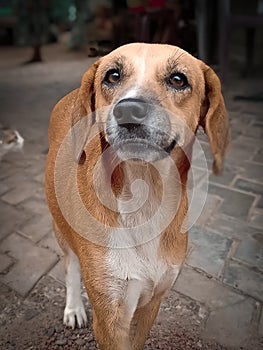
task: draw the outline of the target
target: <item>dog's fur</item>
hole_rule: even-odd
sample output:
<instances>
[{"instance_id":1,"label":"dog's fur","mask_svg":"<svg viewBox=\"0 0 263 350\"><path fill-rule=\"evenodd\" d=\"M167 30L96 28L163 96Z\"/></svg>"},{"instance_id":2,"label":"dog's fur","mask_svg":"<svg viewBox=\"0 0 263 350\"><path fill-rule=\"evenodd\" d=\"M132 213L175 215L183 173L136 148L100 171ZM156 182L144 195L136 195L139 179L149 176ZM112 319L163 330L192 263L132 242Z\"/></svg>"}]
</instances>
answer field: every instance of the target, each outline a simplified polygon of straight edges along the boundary
<instances>
[{"instance_id":1,"label":"dog's fur","mask_svg":"<svg viewBox=\"0 0 263 350\"><path fill-rule=\"evenodd\" d=\"M185 147L185 131L177 129L178 123L173 120L174 116L194 135L200 125L206 130L214 159L213 168L215 174L222 172L222 161L228 141L228 122L219 80L211 68L179 48L167 45L143 44L130 44L121 47L95 62L84 75L79 89L71 92L58 103L52 113L49 131L49 150L46 169L46 190L47 200L53 219L56 236L65 254L66 268L67 300L64 316L64 323L72 327L86 325L87 319L80 293L80 270L93 310L93 323L95 335L100 348L106 350L121 350L142 349L158 312L161 301L174 282L184 260L187 248L187 235L182 228L187 216L187 175L190 165L193 138L189 138ZM139 99L166 111L163 115L153 107L149 113L147 125L136 128L123 128L115 122L114 106L127 99ZM79 197L90 216L103 225L91 224L77 205L71 185L64 187L63 196L68 204L69 220L61 209L56 186L56 172L60 173L59 181L73 181L69 169L76 167L76 180ZM65 168L57 160L62 144L70 129L95 110L97 115L88 117L80 132L72 131L72 156L65 160ZM143 179L148 185L147 200L134 210L127 211L129 201L144 190L142 186L132 190L131 185L136 179ZM183 73L187 79L187 85L179 88L171 86L169 78L175 72ZM104 81L110 69L120 70L120 76L118 82ZM177 211L165 227L159 227L159 221L171 209ZM103 128L88 142L88 135L96 119ZM101 162L100 172L94 177L97 162L106 149L111 149L107 158ZM147 222L162 204L162 209L153 223L149 222L142 231L139 226ZM104 199L109 195L112 207L107 206L98 196L94 187L99 188ZM140 139L151 143L136 147L137 135L140 131ZM164 189L168 187L167 202L161 204ZM85 225L86 235L75 228ZM109 183L105 180L109 171L113 172ZM119 226L127 230L125 235L118 231ZM172 160L177 170L177 174L167 159ZM125 156L132 157L134 151L134 158L125 162ZM159 231L157 235L150 236L152 232L156 232L156 226ZM172 143L176 135L178 144ZM137 228L129 235L131 227ZM153 147L153 143L158 143L158 148ZM158 130L150 128L157 125ZM163 148L169 157L163 154ZM116 158L121 160L117 165Z\"/></svg>"}]
</instances>

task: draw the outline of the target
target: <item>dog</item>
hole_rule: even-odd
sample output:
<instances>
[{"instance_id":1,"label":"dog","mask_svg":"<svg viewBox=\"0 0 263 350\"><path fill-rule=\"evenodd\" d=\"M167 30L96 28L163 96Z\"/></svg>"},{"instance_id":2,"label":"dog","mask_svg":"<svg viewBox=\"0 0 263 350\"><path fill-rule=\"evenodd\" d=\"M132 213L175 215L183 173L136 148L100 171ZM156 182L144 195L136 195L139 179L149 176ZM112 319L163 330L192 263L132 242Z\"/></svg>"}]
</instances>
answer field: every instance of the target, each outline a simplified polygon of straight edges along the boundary
<instances>
[{"instance_id":1,"label":"dog","mask_svg":"<svg viewBox=\"0 0 263 350\"><path fill-rule=\"evenodd\" d=\"M81 274L93 311L93 326L95 337L100 349L107 350L142 350L159 310L161 302L176 280L187 251L187 217L188 211L187 178L190 167L194 137L200 125L208 136L213 156L213 172L220 175L223 167L223 159L229 140L229 126L219 79L213 70L204 63L178 47L161 44L132 43L118 48L92 64L82 78L81 86L60 100L51 114L49 130L49 149L46 166L46 198L53 220L56 237L65 255L66 286L67 290L64 323L72 328L85 326L88 322L81 295Z\"/></svg>"}]
</instances>

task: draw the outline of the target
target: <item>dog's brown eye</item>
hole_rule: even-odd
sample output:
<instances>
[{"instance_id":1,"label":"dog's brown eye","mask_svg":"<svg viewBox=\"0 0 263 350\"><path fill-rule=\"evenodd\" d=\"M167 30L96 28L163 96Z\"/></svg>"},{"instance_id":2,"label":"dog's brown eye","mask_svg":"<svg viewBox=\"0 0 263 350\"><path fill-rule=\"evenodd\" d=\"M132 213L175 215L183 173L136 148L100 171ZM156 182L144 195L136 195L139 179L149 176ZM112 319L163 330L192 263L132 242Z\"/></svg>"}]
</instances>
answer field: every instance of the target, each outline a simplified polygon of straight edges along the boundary
<instances>
[{"instance_id":1,"label":"dog's brown eye","mask_svg":"<svg viewBox=\"0 0 263 350\"><path fill-rule=\"evenodd\" d=\"M183 89L187 87L188 85L188 81L185 75L181 73L174 73L172 74L171 74L168 80L169 85L173 87L174 88L179 89Z\"/></svg>"},{"instance_id":2,"label":"dog's brown eye","mask_svg":"<svg viewBox=\"0 0 263 350\"><path fill-rule=\"evenodd\" d=\"M109 84L113 84L117 83L120 79L120 72L116 69L112 69L108 71L105 76L104 81L105 82Z\"/></svg>"}]
</instances>

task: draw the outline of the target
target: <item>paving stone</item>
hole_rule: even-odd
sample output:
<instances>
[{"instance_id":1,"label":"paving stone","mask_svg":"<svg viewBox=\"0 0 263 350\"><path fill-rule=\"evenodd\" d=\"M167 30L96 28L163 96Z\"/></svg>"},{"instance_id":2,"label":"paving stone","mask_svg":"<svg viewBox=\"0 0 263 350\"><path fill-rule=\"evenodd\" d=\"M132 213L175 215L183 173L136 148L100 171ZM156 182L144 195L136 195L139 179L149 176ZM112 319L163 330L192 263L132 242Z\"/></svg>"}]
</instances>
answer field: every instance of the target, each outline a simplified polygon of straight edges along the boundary
<instances>
[{"instance_id":1,"label":"paving stone","mask_svg":"<svg viewBox=\"0 0 263 350\"><path fill-rule=\"evenodd\" d=\"M253 227L257 228L257 229L262 231L263 227L263 213L255 210L253 211L252 212L249 220L249 224Z\"/></svg>"},{"instance_id":2,"label":"paving stone","mask_svg":"<svg viewBox=\"0 0 263 350\"><path fill-rule=\"evenodd\" d=\"M260 150L256 153L252 159L254 162L263 163L263 151L262 149Z\"/></svg>"},{"instance_id":3,"label":"paving stone","mask_svg":"<svg viewBox=\"0 0 263 350\"><path fill-rule=\"evenodd\" d=\"M262 124L255 122L253 122L252 125L249 125L246 130L246 136L248 137L252 137L254 139L261 139L263 135L263 129Z\"/></svg>"},{"instance_id":4,"label":"paving stone","mask_svg":"<svg viewBox=\"0 0 263 350\"><path fill-rule=\"evenodd\" d=\"M4 240L0 246L0 249L2 253L8 252L9 255L17 260L17 261L7 274L0 277L3 282L23 296L25 296L30 291L41 276L49 271L51 267L55 264L58 259L55 253L43 248L37 246L33 244L28 240L16 234L11 234Z\"/></svg>"},{"instance_id":5,"label":"paving stone","mask_svg":"<svg viewBox=\"0 0 263 350\"><path fill-rule=\"evenodd\" d=\"M22 224L27 220L29 219L30 215L29 213L25 213L24 211L18 210L15 208L5 203L0 200L1 225L0 228L0 240L2 239L8 234L14 231L18 228L18 226Z\"/></svg>"},{"instance_id":6,"label":"paving stone","mask_svg":"<svg viewBox=\"0 0 263 350\"><path fill-rule=\"evenodd\" d=\"M7 177L13 174L14 172L14 166L13 166L9 163L7 162L3 159L0 163L0 180L2 180Z\"/></svg>"},{"instance_id":7,"label":"paving stone","mask_svg":"<svg viewBox=\"0 0 263 350\"><path fill-rule=\"evenodd\" d=\"M17 170L16 173L24 173L26 172L26 168L30 166L32 162L32 159L28 160L25 156L25 155L24 151L23 153L14 153L10 154L7 160L9 164L10 164L14 167L15 166ZM32 152L32 150L28 156L33 157ZM27 140L26 143L23 145L28 145L28 144ZM22 154L22 158L21 156Z\"/></svg>"},{"instance_id":8,"label":"paving stone","mask_svg":"<svg viewBox=\"0 0 263 350\"><path fill-rule=\"evenodd\" d=\"M201 157L197 158L196 158L195 162L196 166L199 166L197 167L207 170L207 168L209 172L211 172L213 167L213 161L212 159L208 159L206 158L204 163L204 159L202 155Z\"/></svg>"},{"instance_id":9,"label":"paving stone","mask_svg":"<svg viewBox=\"0 0 263 350\"><path fill-rule=\"evenodd\" d=\"M252 125L252 123L254 120L254 116L248 116L250 115L245 116L241 116L241 113L239 112L237 113L230 113L230 117L232 117L230 122L231 128L231 141L233 140L232 137L232 135L233 131L238 133L241 134L246 134L246 133L248 126L248 125Z\"/></svg>"},{"instance_id":10,"label":"paving stone","mask_svg":"<svg viewBox=\"0 0 263 350\"><path fill-rule=\"evenodd\" d=\"M9 190L10 190L10 187L4 183L2 182L1 181L0 192L0 196L5 193Z\"/></svg>"},{"instance_id":11,"label":"paving stone","mask_svg":"<svg viewBox=\"0 0 263 350\"><path fill-rule=\"evenodd\" d=\"M259 333L262 337L263 335L263 310L261 310L261 315L259 323Z\"/></svg>"},{"instance_id":12,"label":"paving stone","mask_svg":"<svg viewBox=\"0 0 263 350\"><path fill-rule=\"evenodd\" d=\"M243 130L236 127L237 123L236 125L235 120L230 121L230 142L234 142L242 135L243 131ZM228 152L228 149L227 150Z\"/></svg>"},{"instance_id":13,"label":"paving stone","mask_svg":"<svg viewBox=\"0 0 263 350\"><path fill-rule=\"evenodd\" d=\"M40 241L52 228L52 223L50 215L40 215L38 214L33 217L26 223L20 227L18 231L22 233L22 234L26 236L33 241L36 242Z\"/></svg>"},{"instance_id":14,"label":"paving stone","mask_svg":"<svg viewBox=\"0 0 263 350\"><path fill-rule=\"evenodd\" d=\"M204 304L211 309L216 309L228 306L229 305L235 304L245 299L245 297L233 291L228 287L213 279L209 278L194 270L190 268L185 266L182 270L178 278L173 287L176 291L193 299L199 302Z\"/></svg>"},{"instance_id":15,"label":"paving stone","mask_svg":"<svg viewBox=\"0 0 263 350\"><path fill-rule=\"evenodd\" d=\"M252 204L254 203L256 197L254 195L242 193L233 189L224 187L217 186L211 183L209 187L209 192L220 197L224 200L220 208L220 212L226 215L235 217L236 218L246 220L247 217Z\"/></svg>"},{"instance_id":16,"label":"paving stone","mask_svg":"<svg viewBox=\"0 0 263 350\"><path fill-rule=\"evenodd\" d=\"M189 233L189 240L194 246L194 248L190 254L186 261L190 266L200 269L211 275L216 277L220 275L225 263L225 259L232 243L232 241L219 235L214 232L210 232L201 228L197 227L193 227Z\"/></svg>"},{"instance_id":17,"label":"paving stone","mask_svg":"<svg viewBox=\"0 0 263 350\"><path fill-rule=\"evenodd\" d=\"M249 137L245 134L246 135L241 135L235 142L234 144L239 146L241 149L243 146L244 145L249 145L249 147L254 148L254 152L252 149L252 154L250 155L257 153L258 151L262 146L261 141L258 139L253 137Z\"/></svg>"},{"instance_id":18,"label":"paving stone","mask_svg":"<svg viewBox=\"0 0 263 350\"><path fill-rule=\"evenodd\" d=\"M229 148L226 154L226 158L227 160L231 160L232 164L242 165L245 159L246 160L250 160L255 153L256 151L254 146L249 143L244 143L239 141L241 140L239 139L229 144L231 145L229 147Z\"/></svg>"},{"instance_id":19,"label":"paving stone","mask_svg":"<svg viewBox=\"0 0 263 350\"><path fill-rule=\"evenodd\" d=\"M233 117L230 120L231 139L231 143L233 140L233 133L237 134L239 136L243 134L244 132L244 123L238 123L237 124L236 119L233 115L233 112L230 116Z\"/></svg>"},{"instance_id":20,"label":"paving stone","mask_svg":"<svg viewBox=\"0 0 263 350\"><path fill-rule=\"evenodd\" d=\"M45 161L46 157L43 155L39 154L37 159L28 167L27 166L26 171L27 173L35 176L40 174L44 174L45 172Z\"/></svg>"},{"instance_id":21,"label":"paving stone","mask_svg":"<svg viewBox=\"0 0 263 350\"><path fill-rule=\"evenodd\" d=\"M257 203L257 207L262 208L263 208L263 184L261 184L246 180L247 179L237 179L235 182L234 187L250 193L261 196L260 197L260 199Z\"/></svg>"},{"instance_id":22,"label":"paving stone","mask_svg":"<svg viewBox=\"0 0 263 350\"><path fill-rule=\"evenodd\" d=\"M208 193L201 187L196 188L188 190L189 209L188 210L188 227L195 225L201 226L205 224L212 214L218 209L221 204L221 200L219 197L212 195Z\"/></svg>"},{"instance_id":23,"label":"paving stone","mask_svg":"<svg viewBox=\"0 0 263 350\"><path fill-rule=\"evenodd\" d=\"M13 260L8 256L3 254L0 254L0 273L7 269L7 268L13 264Z\"/></svg>"},{"instance_id":24,"label":"paving stone","mask_svg":"<svg viewBox=\"0 0 263 350\"><path fill-rule=\"evenodd\" d=\"M55 237L54 234L53 230L49 232L48 233L48 234L43 237L39 243L39 245L43 247L48 248L54 252L59 256L62 256L63 254L62 250L59 246Z\"/></svg>"},{"instance_id":25,"label":"paving stone","mask_svg":"<svg viewBox=\"0 0 263 350\"><path fill-rule=\"evenodd\" d=\"M30 121L30 125L23 126L23 130L21 127L21 133L25 140L23 147L19 152L12 152L8 154L7 162L18 165L21 167L26 168L36 163L44 158L41 152L42 147L40 138L43 138L43 134L45 134L46 124L43 128L41 137L37 138L37 135L40 130L36 130L39 126L39 125L35 118ZM35 131L35 135L31 135L31 131Z\"/></svg>"},{"instance_id":26,"label":"paving stone","mask_svg":"<svg viewBox=\"0 0 263 350\"><path fill-rule=\"evenodd\" d=\"M230 125L232 126L230 126L231 130L231 142L235 141L242 135L242 131L237 130L235 127L235 126Z\"/></svg>"},{"instance_id":27,"label":"paving stone","mask_svg":"<svg viewBox=\"0 0 263 350\"><path fill-rule=\"evenodd\" d=\"M262 230L249 226L248 226L247 222L235 219L235 218L224 215L222 215L218 214L211 217L209 221L206 223L206 227L210 230L213 230L228 238L240 241L244 239L246 239L258 233Z\"/></svg>"},{"instance_id":28,"label":"paving stone","mask_svg":"<svg viewBox=\"0 0 263 350\"><path fill-rule=\"evenodd\" d=\"M255 271L248 267L234 261L230 261L229 265L226 268L224 275L223 282L240 290L246 293L251 296L263 301L263 275L260 271Z\"/></svg>"},{"instance_id":29,"label":"paving stone","mask_svg":"<svg viewBox=\"0 0 263 350\"><path fill-rule=\"evenodd\" d=\"M229 117L231 120L234 115L235 117L236 118L240 118L240 117L242 114L242 109L239 103L238 103L234 100L232 95L228 95L228 91L227 91L225 92L224 93L224 98L226 99L227 105L226 105L228 113L229 113Z\"/></svg>"},{"instance_id":30,"label":"paving stone","mask_svg":"<svg viewBox=\"0 0 263 350\"><path fill-rule=\"evenodd\" d=\"M243 106L242 115L245 114L243 115L251 116L252 119L258 121L262 121L262 104L260 103L247 103L247 104ZM254 89L259 91L260 89L260 87L255 87L254 85ZM260 81L261 83L261 79L259 79ZM261 108L261 112L260 110Z\"/></svg>"},{"instance_id":31,"label":"paving stone","mask_svg":"<svg viewBox=\"0 0 263 350\"><path fill-rule=\"evenodd\" d=\"M210 182L214 183L218 183L224 185L230 185L230 184L234 179L237 175L237 173L224 169L223 174L219 176L217 176L213 174L210 175L209 180Z\"/></svg>"},{"instance_id":32,"label":"paving stone","mask_svg":"<svg viewBox=\"0 0 263 350\"><path fill-rule=\"evenodd\" d=\"M25 211L30 212L33 214L45 215L45 216L49 214L49 211L46 203L44 200L44 194L39 197L35 196L34 196L20 204L21 208L23 208Z\"/></svg>"},{"instance_id":33,"label":"paving stone","mask_svg":"<svg viewBox=\"0 0 263 350\"><path fill-rule=\"evenodd\" d=\"M18 187L20 183L21 184L27 183L32 179L25 173L24 169L13 169L9 175L9 176L3 179L2 181L3 183L11 188Z\"/></svg>"},{"instance_id":34,"label":"paving stone","mask_svg":"<svg viewBox=\"0 0 263 350\"><path fill-rule=\"evenodd\" d=\"M249 341L252 336L252 327L253 315L255 306L255 302L248 298L242 301L225 307L217 310L213 310L208 317L206 327L204 333L205 337L212 340L219 342L221 344L228 346L243 346L242 349L246 349L246 345Z\"/></svg>"},{"instance_id":35,"label":"paving stone","mask_svg":"<svg viewBox=\"0 0 263 350\"><path fill-rule=\"evenodd\" d=\"M23 181L23 186L17 186L10 191L9 191L4 195L1 198L3 201L11 205L16 205L20 203L33 196L35 192L39 187L39 184L31 182L27 182Z\"/></svg>"},{"instance_id":36,"label":"paving stone","mask_svg":"<svg viewBox=\"0 0 263 350\"><path fill-rule=\"evenodd\" d=\"M28 142L25 142L22 149L20 151L16 152L9 152L6 158L5 157L6 161L7 162L16 166L16 167L23 168L26 166L27 166L25 158L25 155L27 151L27 150L25 149L29 147Z\"/></svg>"},{"instance_id":37,"label":"paving stone","mask_svg":"<svg viewBox=\"0 0 263 350\"><path fill-rule=\"evenodd\" d=\"M262 270L263 273L263 234L258 233L258 234L248 239L245 239L240 242L235 252L233 257L238 260L246 263L256 267Z\"/></svg>"},{"instance_id":38,"label":"paving stone","mask_svg":"<svg viewBox=\"0 0 263 350\"><path fill-rule=\"evenodd\" d=\"M263 172L263 164L257 164L250 162L245 162L241 165L244 167L244 177L251 179L256 181L263 182L262 176Z\"/></svg>"},{"instance_id":39,"label":"paving stone","mask_svg":"<svg viewBox=\"0 0 263 350\"><path fill-rule=\"evenodd\" d=\"M45 178L44 173L45 172L41 173L35 176L34 179L35 181L40 182L43 186L44 188L44 184Z\"/></svg>"},{"instance_id":40,"label":"paving stone","mask_svg":"<svg viewBox=\"0 0 263 350\"><path fill-rule=\"evenodd\" d=\"M65 284L65 278L64 263L63 259L60 259L59 261L52 269L49 273L49 277L50 276L56 280L64 284Z\"/></svg>"},{"instance_id":41,"label":"paving stone","mask_svg":"<svg viewBox=\"0 0 263 350\"><path fill-rule=\"evenodd\" d=\"M204 206L201 213L196 222L196 224L200 226L204 226L208 220L214 213L218 211L221 205L222 201L218 196L212 195L208 193L205 201ZM198 207L197 202L194 206L195 208L194 210L198 209ZM189 218L191 213L190 211Z\"/></svg>"}]
</instances>

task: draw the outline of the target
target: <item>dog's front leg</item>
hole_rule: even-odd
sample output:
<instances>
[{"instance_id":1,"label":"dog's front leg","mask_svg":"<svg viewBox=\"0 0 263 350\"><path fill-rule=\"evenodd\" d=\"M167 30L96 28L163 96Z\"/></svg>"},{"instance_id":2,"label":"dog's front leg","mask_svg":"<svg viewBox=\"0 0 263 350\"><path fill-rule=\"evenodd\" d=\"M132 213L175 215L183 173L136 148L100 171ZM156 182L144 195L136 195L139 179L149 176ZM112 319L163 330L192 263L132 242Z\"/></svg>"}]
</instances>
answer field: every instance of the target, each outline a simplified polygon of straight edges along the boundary
<instances>
[{"instance_id":1,"label":"dog's front leg","mask_svg":"<svg viewBox=\"0 0 263 350\"><path fill-rule=\"evenodd\" d=\"M123 323L122 317L118 318L119 311L117 307L111 310L113 312L110 314L108 313L105 318L101 313L99 309L96 313L96 306L93 310L93 327L95 335L96 340L99 346L99 350L132 350L131 343L129 337L129 325L124 322L122 325L122 321ZM112 320L108 319L111 318Z\"/></svg>"},{"instance_id":2,"label":"dog's front leg","mask_svg":"<svg viewBox=\"0 0 263 350\"><path fill-rule=\"evenodd\" d=\"M155 320L159 311L160 305L164 296L163 294L159 295L153 297L149 303L142 307L137 309L134 315L131 326L131 341L133 345L132 348L134 350L143 350L146 341Z\"/></svg>"},{"instance_id":3,"label":"dog's front leg","mask_svg":"<svg viewBox=\"0 0 263 350\"><path fill-rule=\"evenodd\" d=\"M151 299L144 306L138 307L134 313L131 324L130 329L130 337L132 344L132 350L143 350L146 341L155 320L158 314L161 303L165 296L171 288L178 275L180 269L178 266L177 268L170 270L164 275L162 279L156 287Z\"/></svg>"},{"instance_id":4,"label":"dog's front leg","mask_svg":"<svg viewBox=\"0 0 263 350\"><path fill-rule=\"evenodd\" d=\"M68 245L62 233L54 221L54 232L56 236L58 242L61 248L64 253L64 260L66 288L66 306L64 312L64 317L63 321L65 325L70 327L74 329L77 321L78 327L84 327L87 323L87 317L81 295L81 275L79 262L78 258Z\"/></svg>"},{"instance_id":5,"label":"dog's front leg","mask_svg":"<svg viewBox=\"0 0 263 350\"><path fill-rule=\"evenodd\" d=\"M135 279L129 281L120 279L116 280L111 280L111 287L106 291L104 295L98 294L93 303L93 322L96 339L99 345L100 350L131 350L133 349L131 337L131 322L141 296L141 282Z\"/></svg>"},{"instance_id":6,"label":"dog's front leg","mask_svg":"<svg viewBox=\"0 0 263 350\"><path fill-rule=\"evenodd\" d=\"M66 290L66 306L64 312L64 324L74 329L77 320L78 327L84 327L87 323L87 318L84 305L82 300L81 293L81 276L79 262L77 257L69 247L65 256L65 268Z\"/></svg>"}]
</instances>

